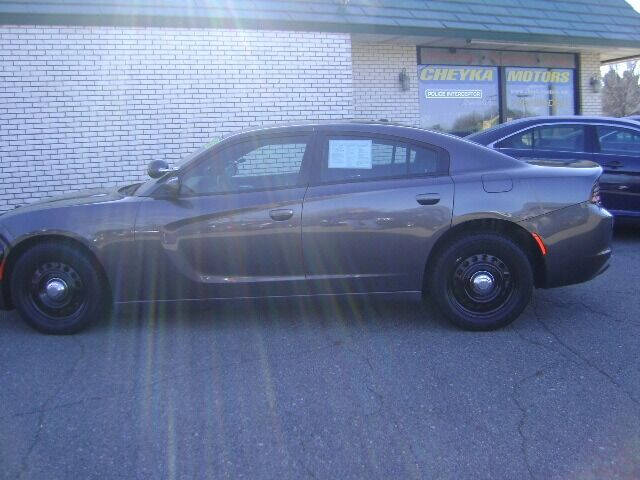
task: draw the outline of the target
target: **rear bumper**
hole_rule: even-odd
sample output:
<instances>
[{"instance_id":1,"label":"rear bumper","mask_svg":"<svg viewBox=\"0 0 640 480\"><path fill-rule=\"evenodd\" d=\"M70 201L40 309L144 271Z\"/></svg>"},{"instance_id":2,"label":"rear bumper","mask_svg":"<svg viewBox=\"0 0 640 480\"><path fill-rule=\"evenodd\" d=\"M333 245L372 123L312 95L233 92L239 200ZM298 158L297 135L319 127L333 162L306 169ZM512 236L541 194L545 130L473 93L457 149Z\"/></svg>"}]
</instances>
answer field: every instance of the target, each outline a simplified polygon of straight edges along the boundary
<instances>
[{"instance_id":1,"label":"rear bumper","mask_svg":"<svg viewBox=\"0 0 640 480\"><path fill-rule=\"evenodd\" d=\"M8 244L0 234L0 310L9 310L13 308L7 295L8 289L5 287L8 280L5 275L5 271L6 261L8 250Z\"/></svg>"},{"instance_id":2,"label":"rear bumper","mask_svg":"<svg viewBox=\"0 0 640 480\"><path fill-rule=\"evenodd\" d=\"M608 248L594 255L580 258L568 268L564 274L555 276L551 278L547 278L546 288L581 283L590 280L603 273L610 267L611 248Z\"/></svg>"},{"instance_id":3,"label":"rear bumper","mask_svg":"<svg viewBox=\"0 0 640 480\"><path fill-rule=\"evenodd\" d=\"M4 290L3 288L1 292L0 290L0 311L7 310L11 310L15 307L9 303L8 299L5 298Z\"/></svg>"},{"instance_id":4,"label":"rear bumper","mask_svg":"<svg viewBox=\"0 0 640 480\"><path fill-rule=\"evenodd\" d=\"M561 209L522 223L528 230L539 234L547 247L547 253L543 258L543 274L537 286L545 289L584 282L592 279L608 269L611 256L611 243L613 228L613 216L604 208L585 202L585 203Z\"/></svg>"}]
</instances>

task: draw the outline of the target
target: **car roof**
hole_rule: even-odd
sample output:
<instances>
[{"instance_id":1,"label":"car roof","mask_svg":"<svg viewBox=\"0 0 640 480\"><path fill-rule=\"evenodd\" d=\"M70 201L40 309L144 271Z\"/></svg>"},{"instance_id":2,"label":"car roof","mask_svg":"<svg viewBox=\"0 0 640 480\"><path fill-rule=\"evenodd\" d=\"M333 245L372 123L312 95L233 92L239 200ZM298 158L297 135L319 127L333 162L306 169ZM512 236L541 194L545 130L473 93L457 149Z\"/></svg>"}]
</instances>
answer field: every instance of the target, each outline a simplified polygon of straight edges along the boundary
<instances>
[{"instance_id":1,"label":"car roof","mask_svg":"<svg viewBox=\"0 0 640 480\"><path fill-rule=\"evenodd\" d=\"M247 133L270 132L281 130L301 129L354 127L354 126L369 127L381 126L404 127L414 129L425 130L420 128L397 122L393 122L383 119L374 120L370 119L342 119L322 121L312 121L302 122L298 121L278 123L277 124L251 127L235 132L231 135L239 135Z\"/></svg>"},{"instance_id":2,"label":"car roof","mask_svg":"<svg viewBox=\"0 0 640 480\"><path fill-rule=\"evenodd\" d=\"M236 132L224 138L224 140L235 139L245 135L249 136L254 135L287 133L293 131L300 132L318 130L325 130L380 134L400 137L421 142L431 143L446 148L446 144L453 142L465 141L457 136L446 133L437 132L414 126L382 120L343 119L345 120L333 120L321 122L295 122L252 128Z\"/></svg>"},{"instance_id":3,"label":"car roof","mask_svg":"<svg viewBox=\"0 0 640 480\"><path fill-rule=\"evenodd\" d=\"M495 141L523 129L540 124L559 123L567 123L598 124L625 125L640 128L640 122L629 118L623 118L600 116L590 116L572 115L570 116L547 116L527 117L500 124L486 130L468 135L466 139L485 145Z\"/></svg>"}]
</instances>

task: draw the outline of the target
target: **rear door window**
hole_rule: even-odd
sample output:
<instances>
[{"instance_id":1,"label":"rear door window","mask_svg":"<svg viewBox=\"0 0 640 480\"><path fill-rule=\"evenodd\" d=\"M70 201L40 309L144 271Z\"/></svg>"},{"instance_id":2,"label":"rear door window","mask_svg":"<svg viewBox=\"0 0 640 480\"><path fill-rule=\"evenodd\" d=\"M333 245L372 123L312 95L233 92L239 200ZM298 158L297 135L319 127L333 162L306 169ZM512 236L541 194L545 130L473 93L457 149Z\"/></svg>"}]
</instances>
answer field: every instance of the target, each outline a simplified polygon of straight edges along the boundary
<instances>
[{"instance_id":1,"label":"rear door window","mask_svg":"<svg viewBox=\"0 0 640 480\"><path fill-rule=\"evenodd\" d=\"M355 135L336 135L327 137L325 144L320 176L321 182L337 182L406 177L416 175L436 175L445 174L448 170L448 155L439 148L415 144L401 140Z\"/></svg>"},{"instance_id":2,"label":"rear door window","mask_svg":"<svg viewBox=\"0 0 640 480\"><path fill-rule=\"evenodd\" d=\"M537 127L533 129L533 150L550 151L579 152L585 152L585 129L583 125L556 124Z\"/></svg>"}]
</instances>

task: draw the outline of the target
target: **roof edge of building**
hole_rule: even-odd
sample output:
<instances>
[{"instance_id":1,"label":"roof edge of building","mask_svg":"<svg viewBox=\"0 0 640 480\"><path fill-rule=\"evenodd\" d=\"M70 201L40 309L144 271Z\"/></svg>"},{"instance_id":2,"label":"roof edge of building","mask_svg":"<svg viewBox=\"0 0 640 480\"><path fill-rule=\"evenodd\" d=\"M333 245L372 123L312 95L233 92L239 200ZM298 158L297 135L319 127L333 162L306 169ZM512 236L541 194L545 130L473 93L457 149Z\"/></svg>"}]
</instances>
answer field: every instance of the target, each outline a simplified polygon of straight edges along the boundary
<instances>
[{"instance_id":1,"label":"roof edge of building","mask_svg":"<svg viewBox=\"0 0 640 480\"><path fill-rule=\"evenodd\" d=\"M529 43L553 46L560 44L577 48L596 48L609 47L640 48L640 41L618 39L516 32L494 31L451 28L438 28L350 23L305 22L270 19L251 19L216 17L173 16L108 14L102 15L66 14L43 14L3 13L0 17L0 27L17 26L59 26L63 27L82 26L106 27L104 26L147 28L151 27L174 28L212 28L301 31L337 33L359 33L389 35L423 36L428 37L432 36L497 41L507 43Z\"/></svg>"}]
</instances>

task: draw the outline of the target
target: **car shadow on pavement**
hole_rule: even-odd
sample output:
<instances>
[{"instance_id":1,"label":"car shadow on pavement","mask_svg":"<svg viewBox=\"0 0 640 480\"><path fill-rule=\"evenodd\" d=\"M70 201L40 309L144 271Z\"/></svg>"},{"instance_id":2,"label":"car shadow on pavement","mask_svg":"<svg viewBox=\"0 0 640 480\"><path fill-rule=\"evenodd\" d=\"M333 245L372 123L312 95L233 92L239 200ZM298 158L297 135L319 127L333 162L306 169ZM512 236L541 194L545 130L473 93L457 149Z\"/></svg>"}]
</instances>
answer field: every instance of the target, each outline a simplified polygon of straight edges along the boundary
<instances>
[{"instance_id":1,"label":"car shadow on pavement","mask_svg":"<svg viewBox=\"0 0 640 480\"><path fill-rule=\"evenodd\" d=\"M213 329L221 331L246 328L256 324L263 326L276 325L280 328L295 328L306 326L315 329L329 328L339 324L347 328L354 326L376 328L446 330L456 329L430 305L419 300L416 295L374 295L368 296L277 298L207 301L203 302L182 302L117 305L108 319L90 326L87 332L96 332L115 329L122 330L141 330L163 327L208 330ZM30 331L29 327L22 322L15 311L1 313L0 335L10 332Z\"/></svg>"},{"instance_id":2,"label":"car shadow on pavement","mask_svg":"<svg viewBox=\"0 0 640 480\"><path fill-rule=\"evenodd\" d=\"M390 328L450 329L454 328L431 306L422 302L414 296L347 296L349 297L287 298L275 298L240 300L229 300L198 302L183 302L137 305L124 305L116 308L110 320L94 326L92 330L108 328L115 323L118 328L127 328L136 329L153 321L166 324L175 321L185 323L189 328L216 329L220 330L244 328L258 323L264 326L271 324L281 327L297 328L304 325L317 329L327 328L339 323L348 328L352 325L367 326L378 326Z\"/></svg>"}]
</instances>

